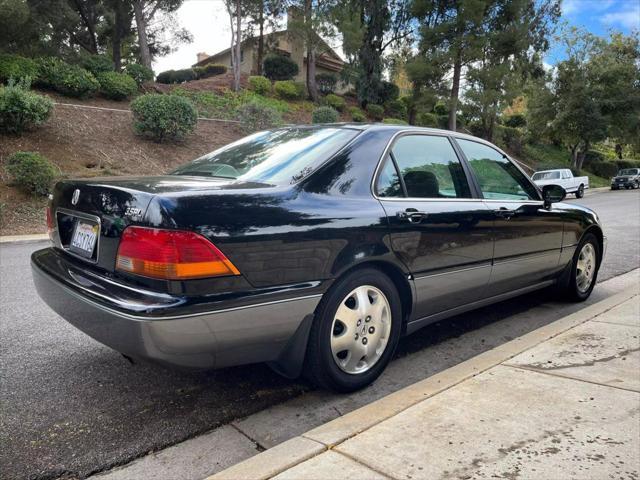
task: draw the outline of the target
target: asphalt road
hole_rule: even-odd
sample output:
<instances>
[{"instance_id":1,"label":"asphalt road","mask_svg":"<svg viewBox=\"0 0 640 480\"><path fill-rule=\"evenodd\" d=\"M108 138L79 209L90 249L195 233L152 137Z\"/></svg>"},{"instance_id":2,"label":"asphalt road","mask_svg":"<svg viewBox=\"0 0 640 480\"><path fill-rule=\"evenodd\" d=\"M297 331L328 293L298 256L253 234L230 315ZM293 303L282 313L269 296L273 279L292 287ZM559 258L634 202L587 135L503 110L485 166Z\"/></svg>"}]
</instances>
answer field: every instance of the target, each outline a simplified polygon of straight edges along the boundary
<instances>
[{"instance_id":1,"label":"asphalt road","mask_svg":"<svg viewBox=\"0 0 640 480\"><path fill-rule=\"evenodd\" d=\"M148 364L131 365L117 353L99 344L75 329L49 310L38 298L32 285L28 259L31 252L43 244L0 245L0 475L4 478L80 478L104 470L284 401L310 389L305 383L285 381L262 364L203 373L183 373ZM556 319L562 313L550 311L525 323L516 320L531 309L544 307L549 296L542 292L463 315L427 328L403 341L398 353L399 358L420 352L419 360L408 365L402 378L377 383L373 389L377 397L445 368ZM602 281L640 267L640 190L595 193L575 202L594 208L604 223L610 246L598 280ZM452 355L441 355L444 349Z\"/></svg>"}]
</instances>

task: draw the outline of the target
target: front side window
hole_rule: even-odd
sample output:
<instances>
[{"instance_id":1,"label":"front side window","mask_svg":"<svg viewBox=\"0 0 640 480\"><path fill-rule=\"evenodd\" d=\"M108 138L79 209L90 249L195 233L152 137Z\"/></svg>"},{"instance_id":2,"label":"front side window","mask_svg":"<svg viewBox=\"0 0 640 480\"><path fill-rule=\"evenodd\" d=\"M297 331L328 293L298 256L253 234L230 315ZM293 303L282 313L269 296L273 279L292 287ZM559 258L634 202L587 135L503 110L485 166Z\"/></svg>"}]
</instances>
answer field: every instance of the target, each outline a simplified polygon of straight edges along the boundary
<instances>
[{"instance_id":1,"label":"front side window","mask_svg":"<svg viewBox=\"0 0 640 480\"><path fill-rule=\"evenodd\" d=\"M518 168L498 151L486 145L473 141L461 139L456 139L464 153L480 185L481 190L485 199L514 200L540 200L537 191Z\"/></svg>"},{"instance_id":2,"label":"front side window","mask_svg":"<svg viewBox=\"0 0 640 480\"><path fill-rule=\"evenodd\" d=\"M203 156L174 170L171 174L206 177L218 177L241 181L275 184L285 184L294 183L308 174L335 154L358 134L358 130L346 128L291 128L259 132L239 140L209 154Z\"/></svg>"},{"instance_id":3,"label":"front side window","mask_svg":"<svg viewBox=\"0 0 640 480\"><path fill-rule=\"evenodd\" d=\"M378 179L377 193L381 196L404 196L412 198L444 199L449 198L470 198L471 194L463 168L448 138L440 136L418 135L406 135L399 138L394 144Z\"/></svg>"}]
</instances>

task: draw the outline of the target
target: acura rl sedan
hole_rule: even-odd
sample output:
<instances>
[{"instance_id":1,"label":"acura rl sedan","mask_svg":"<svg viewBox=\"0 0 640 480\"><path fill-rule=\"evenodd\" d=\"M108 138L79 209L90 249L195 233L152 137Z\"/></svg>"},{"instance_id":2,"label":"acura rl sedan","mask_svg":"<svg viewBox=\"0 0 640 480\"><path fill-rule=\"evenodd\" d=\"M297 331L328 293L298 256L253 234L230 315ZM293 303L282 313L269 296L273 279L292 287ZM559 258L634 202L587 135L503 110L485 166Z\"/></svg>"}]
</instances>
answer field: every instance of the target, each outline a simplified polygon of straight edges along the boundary
<instances>
[{"instance_id":1,"label":"acura rl sedan","mask_svg":"<svg viewBox=\"0 0 640 480\"><path fill-rule=\"evenodd\" d=\"M562 203L566 192L556 184L538 188L502 150L483 140L450 131L391 125L340 124L317 126L295 126L256 133L195 160L164 176L101 178L61 181L56 185L46 214L52 246L32 254L33 277L39 294L55 312L88 335L123 354L188 368L217 368L264 361L281 374L293 379L303 373L321 387L345 392L361 388L375 380L387 366L401 337L444 318L548 286L568 300L585 301L594 287L606 244L597 215L585 207Z\"/></svg>"}]
</instances>

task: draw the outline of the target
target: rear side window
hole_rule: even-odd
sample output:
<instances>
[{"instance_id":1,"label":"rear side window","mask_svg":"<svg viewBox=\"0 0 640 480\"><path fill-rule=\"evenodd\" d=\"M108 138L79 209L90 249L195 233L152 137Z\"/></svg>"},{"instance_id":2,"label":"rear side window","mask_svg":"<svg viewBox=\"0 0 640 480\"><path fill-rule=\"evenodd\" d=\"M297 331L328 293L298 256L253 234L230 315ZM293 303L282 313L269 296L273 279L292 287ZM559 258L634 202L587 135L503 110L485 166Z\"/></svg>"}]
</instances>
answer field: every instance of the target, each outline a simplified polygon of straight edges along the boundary
<instances>
[{"instance_id":1,"label":"rear side window","mask_svg":"<svg viewBox=\"0 0 640 480\"><path fill-rule=\"evenodd\" d=\"M379 176L377 188L377 194L382 197L402 197L435 199L458 198L471 198L471 192L463 168L450 142L447 137L423 135L406 135L399 138L394 144Z\"/></svg>"},{"instance_id":2,"label":"rear side window","mask_svg":"<svg viewBox=\"0 0 640 480\"><path fill-rule=\"evenodd\" d=\"M473 141L461 139L457 140L478 180L482 192L485 199L513 200L539 200L537 191L521 171L498 151L486 145Z\"/></svg>"}]
</instances>

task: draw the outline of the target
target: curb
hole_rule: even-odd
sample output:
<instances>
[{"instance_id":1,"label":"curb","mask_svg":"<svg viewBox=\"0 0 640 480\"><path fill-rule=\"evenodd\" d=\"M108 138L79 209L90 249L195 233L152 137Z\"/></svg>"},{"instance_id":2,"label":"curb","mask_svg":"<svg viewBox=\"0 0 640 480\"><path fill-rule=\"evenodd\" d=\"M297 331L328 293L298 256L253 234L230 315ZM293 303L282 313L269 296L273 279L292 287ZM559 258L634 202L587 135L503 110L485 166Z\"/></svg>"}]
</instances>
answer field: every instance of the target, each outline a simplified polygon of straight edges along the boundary
<instances>
[{"instance_id":1,"label":"curb","mask_svg":"<svg viewBox=\"0 0 640 480\"><path fill-rule=\"evenodd\" d=\"M0 236L0 244L11 243L31 243L43 241L48 241L50 237L46 234L31 234L27 235L14 235Z\"/></svg>"},{"instance_id":2,"label":"curb","mask_svg":"<svg viewBox=\"0 0 640 480\"><path fill-rule=\"evenodd\" d=\"M207 480L235 480L242 479L261 480L270 478L327 450L423 401L514 357L522 352L550 339L611 309L638 294L637 287L633 286L609 298L608 298L470 359L446 370L391 394L372 403L302 434L207 478Z\"/></svg>"}]
</instances>

